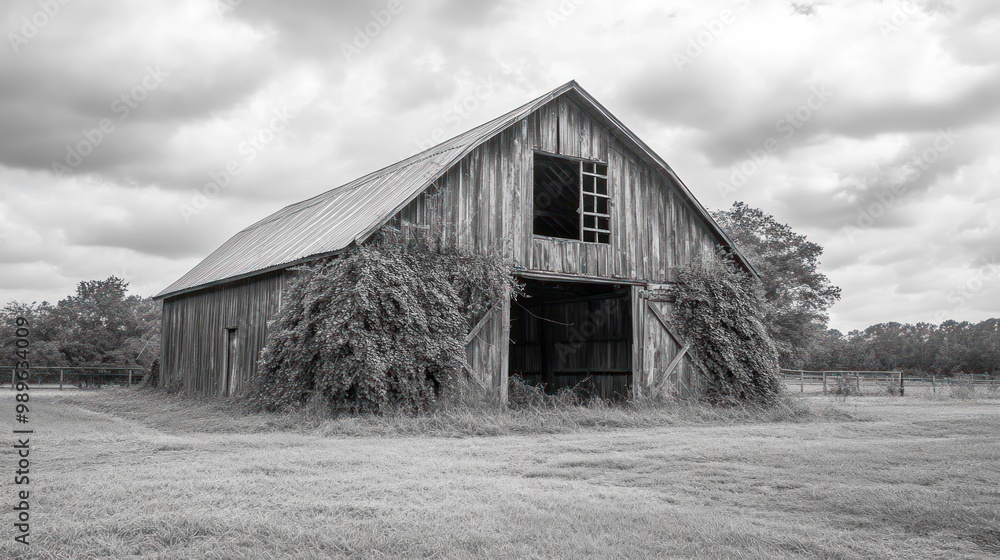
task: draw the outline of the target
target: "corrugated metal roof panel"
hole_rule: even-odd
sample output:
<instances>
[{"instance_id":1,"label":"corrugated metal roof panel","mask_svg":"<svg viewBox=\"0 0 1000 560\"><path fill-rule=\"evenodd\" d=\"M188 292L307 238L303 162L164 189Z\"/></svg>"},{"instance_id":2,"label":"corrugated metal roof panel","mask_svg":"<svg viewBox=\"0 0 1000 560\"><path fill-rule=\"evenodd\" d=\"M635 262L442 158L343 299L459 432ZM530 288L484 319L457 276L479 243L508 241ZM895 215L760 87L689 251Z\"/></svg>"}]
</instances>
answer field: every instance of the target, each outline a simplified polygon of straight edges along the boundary
<instances>
[{"instance_id":1,"label":"corrugated metal roof panel","mask_svg":"<svg viewBox=\"0 0 1000 560\"><path fill-rule=\"evenodd\" d=\"M288 206L246 228L235 235L187 273L154 297L162 298L302 261L311 257L338 252L356 241L362 241L411 199L425 189L455 163L482 143L560 95L569 92L591 112L608 126L622 131L621 139L628 142L674 179L693 203L699 213L727 244L733 244L667 164L577 84L572 81L504 115L402 161L306 200ZM752 270L748 262L737 256Z\"/></svg>"},{"instance_id":2,"label":"corrugated metal roof panel","mask_svg":"<svg viewBox=\"0 0 1000 560\"><path fill-rule=\"evenodd\" d=\"M396 209L428 186L453 164L481 143L572 86L571 82L502 116L402 161L309 199L286 207L239 232L190 271L155 296L160 298L206 285L295 262L311 256L335 252L344 248L392 216Z\"/></svg>"}]
</instances>

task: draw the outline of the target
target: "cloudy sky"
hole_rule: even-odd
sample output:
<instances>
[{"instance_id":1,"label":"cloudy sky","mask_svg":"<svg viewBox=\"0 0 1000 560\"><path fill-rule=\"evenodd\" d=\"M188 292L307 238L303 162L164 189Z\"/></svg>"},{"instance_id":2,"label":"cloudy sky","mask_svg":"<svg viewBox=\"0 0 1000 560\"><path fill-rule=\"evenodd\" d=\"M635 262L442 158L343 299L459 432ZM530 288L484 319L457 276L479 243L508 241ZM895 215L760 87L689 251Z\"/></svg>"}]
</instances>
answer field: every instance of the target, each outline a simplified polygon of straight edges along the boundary
<instances>
[{"instance_id":1,"label":"cloudy sky","mask_svg":"<svg viewBox=\"0 0 1000 560\"><path fill-rule=\"evenodd\" d=\"M0 207L0 301L55 301L72 292L78 281L117 275L130 281L134 293L152 296L239 230L284 205L306 198L415 153L434 141L480 124L574 78L666 159L708 209L727 207L736 199L765 210L826 248L821 269L844 291L830 324L845 331L884 321L978 320L1000 315L1000 12L995 0L837 1L602 2L597 0L478 2L466 0L352 2L223 0L134 1L36 0L0 4Z\"/></svg>"}]
</instances>

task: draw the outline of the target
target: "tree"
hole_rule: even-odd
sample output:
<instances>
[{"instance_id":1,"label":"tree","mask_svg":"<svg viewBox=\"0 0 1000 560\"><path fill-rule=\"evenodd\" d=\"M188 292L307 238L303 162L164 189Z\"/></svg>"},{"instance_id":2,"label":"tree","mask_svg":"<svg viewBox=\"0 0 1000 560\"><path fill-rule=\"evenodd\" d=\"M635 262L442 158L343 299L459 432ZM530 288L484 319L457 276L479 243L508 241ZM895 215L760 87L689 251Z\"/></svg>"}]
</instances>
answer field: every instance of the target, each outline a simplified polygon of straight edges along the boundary
<instances>
[{"instance_id":1,"label":"tree","mask_svg":"<svg viewBox=\"0 0 1000 560\"><path fill-rule=\"evenodd\" d=\"M0 335L4 340L12 339L14 319L19 316L27 317L31 326L31 364L38 366L54 366L149 365L159 354L160 336L160 305L148 298L127 294L128 282L113 276L105 280L84 281L79 283L75 294L61 300L56 304L10 302L0 313L2 320Z\"/></svg>"},{"instance_id":2,"label":"tree","mask_svg":"<svg viewBox=\"0 0 1000 560\"><path fill-rule=\"evenodd\" d=\"M3 343L3 348L15 348L16 320L20 316L28 320L29 339L31 344L29 351L29 362L33 365L50 365L54 366L67 365L63 356L59 349L60 345L57 334L54 330L50 316L53 307L48 303L44 301L40 304L36 302L29 303L10 301L0 312L0 339ZM13 366L16 358L13 352L6 352L0 360L0 365Z\"/></svg>"},{"instance_id":3,"label":"tree","mask_svg":"<svg viewBox=\"0 0 1000 560\"><path fill-rule=\"evenodd\" d=\"M826 329L829 307L840 298L841 288L832 285L827 277L818 271L819 261L823 248L761 210L749 206L742 202L735 202L730 209L714 212L713 216L726 231L740 250L760 273L765 299L769 304L765 312L765 322L777 346L781 363L789 367L799 367L806 361L816 342Z\"/></svg>"},{"instance_id":4,"label":"tree","mask_svg":"<svg viewBox=\"0 0 1000 560\"><path fill-rule=\"evenodd\" d=\"M815 349L805 367L822 370L884 370L895 369L940 374L1000 372L1000 319L992 318L977 323L946 321L939 325L926 323L904 324L894 322L875 324L861 331L852 331L845 337L837 330L829 330L817 340Z\"/></svg>"}]
</instances>

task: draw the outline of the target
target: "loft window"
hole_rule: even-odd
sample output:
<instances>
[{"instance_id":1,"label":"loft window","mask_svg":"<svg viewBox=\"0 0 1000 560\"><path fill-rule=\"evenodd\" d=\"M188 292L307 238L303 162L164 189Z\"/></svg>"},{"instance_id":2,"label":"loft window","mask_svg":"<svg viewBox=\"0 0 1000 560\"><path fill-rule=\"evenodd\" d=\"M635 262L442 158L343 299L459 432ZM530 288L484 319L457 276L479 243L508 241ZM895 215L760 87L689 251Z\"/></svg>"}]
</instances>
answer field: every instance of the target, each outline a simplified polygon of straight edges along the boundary
<instances>
[{"instance_id":1,"label":"loft window","mask_svg":"<svg viewBox=\"0 0 1000 560\"><path fill-rule=\"evenodd\" d=\"M610 242L610 201L606 163L573 160L539 153L534 153L533 231L535 235L606 244Z\"/></svg>"},{"instance_id":2,"label":"loft window","mask_svg":"<svg viewBox=\"0 0 1000 560\"><path fill-rule=\"evenodd\" d=\"M610 243L610 200L608 188L607 165L593 162L581 162L581 192L583 224L581 229L583 242Z\"/></svg>"}]
</instances>

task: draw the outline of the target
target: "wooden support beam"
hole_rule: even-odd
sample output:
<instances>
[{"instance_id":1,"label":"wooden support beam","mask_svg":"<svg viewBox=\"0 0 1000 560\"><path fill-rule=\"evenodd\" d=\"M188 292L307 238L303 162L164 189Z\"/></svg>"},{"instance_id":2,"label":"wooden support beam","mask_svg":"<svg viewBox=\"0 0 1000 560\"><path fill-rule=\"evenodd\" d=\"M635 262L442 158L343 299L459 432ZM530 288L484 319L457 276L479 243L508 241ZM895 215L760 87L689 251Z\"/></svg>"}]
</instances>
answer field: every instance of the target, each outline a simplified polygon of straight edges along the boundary
<instances>
[{"instance_id":1,"label":"wooden support beam","mask_svg":"<svg viewBox=\"0 0 1000 560\"><path fill-rule=\"evenodd\" d=\"M465 363L463 366L467 373L470 378L482 389L488 393L491 391L480 378L477 372L474 371L469 364Z\"/></svg>"},{"instance_id":2,"label":"wooden support beam","mask_svg":"<svg viewBox=\"0 0 1000 560\"><path fill-rule=\"evenodd\" d=\"M666 369L662 377L665 382L671 376L673 372L680 363L684 356L687 354L691 347L691 345L685 345L678 353L670 363ZM653 383L650 379L649 384Z\"/></svg>"},{"instance_id":3,"label":"wooden support beam","mask_svg":"<svg viewBox=\"0 0 1000 560\"><path fill-rule=\"evenodd\" d=\"M465 341L465 345L468 346L476 336L488 322L497 309L496 305L485 312L483 316L469 332L466 336Z\"/></svg>"},{"instance_id":4,"label":"wooden support beam","mask_svg":"<svg viewBox=\"0 0 1000 560\"><path fill-rule=\"evenodd\" d=\"M679 346L683 347L684 345L681 337L676 333L667 320L657 308L648 301L647 300L646 306L654 315L663 327Z\"/></svg>"},{"instance_id":5,"label":"wooden support beam","mask_svg":"<svg viewBox=\"0 0 1000 560\"><path fill-rule=\"evenodd\" d=\"M689 350L691 346L684 343L682 338L678 334L670 325L658 308L648 301L646 301L646 307L652 312L659 322L673 339L677 345L682 347L682 351L686 349ZM704 373L707 373L704 367L692 351L690 355L692 364Z\"/></svg>"},{"instance_id":6,"label":"wooden support beam","mask_svg":"<svg viewBox=\"0 0 1000 560\"><path fill-rule=\"evenodd\" d=\"M508 398L510 346L511 308L511 295L509 290L505 290L503 299L500 305L500 320L502 321L500 342L501 346L500 350L501 356L500 371L498 375L499 381L499 395L502 402L506 403Z\"/></svg>"}]
</instances>

